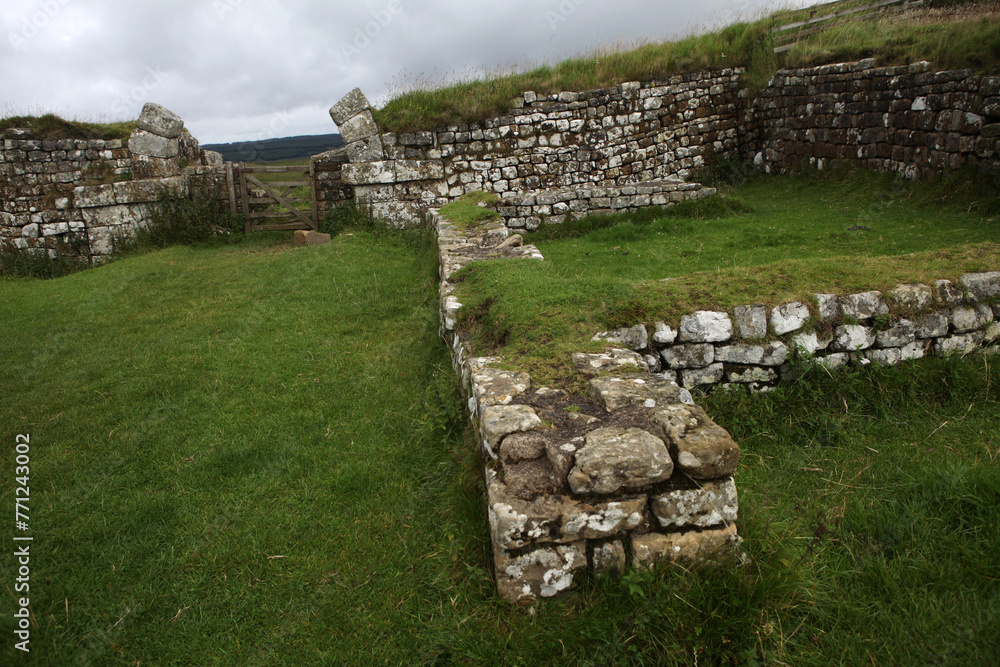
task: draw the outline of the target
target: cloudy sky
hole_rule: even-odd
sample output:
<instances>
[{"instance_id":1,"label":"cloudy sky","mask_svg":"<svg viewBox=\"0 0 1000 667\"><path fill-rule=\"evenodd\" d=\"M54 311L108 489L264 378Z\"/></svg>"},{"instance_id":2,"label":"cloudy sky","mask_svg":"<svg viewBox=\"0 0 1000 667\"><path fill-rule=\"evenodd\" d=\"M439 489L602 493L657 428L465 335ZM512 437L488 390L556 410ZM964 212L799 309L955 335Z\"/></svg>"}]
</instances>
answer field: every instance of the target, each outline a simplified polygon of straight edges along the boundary
<instances>
[{"instance_id":1,"label":"cloudy sky","mask_svg":"<svg viewBox=\"0 0 1000 667\"><path fill-rule=\"evenodd\" d=\"M327 109L357 85L379 106L394 92L420 81L435 81L458 73L556 61L592 51L598 45L674 37L783 6L815 4L815 0L403 0L174 0L154 3L147 0L3 0L0 17L0 115L54 113L70 118L98 122L136 118L146 100L160 103L185 119L186 126L203 144L336 132Z\"/></svg>"}]
</instances>

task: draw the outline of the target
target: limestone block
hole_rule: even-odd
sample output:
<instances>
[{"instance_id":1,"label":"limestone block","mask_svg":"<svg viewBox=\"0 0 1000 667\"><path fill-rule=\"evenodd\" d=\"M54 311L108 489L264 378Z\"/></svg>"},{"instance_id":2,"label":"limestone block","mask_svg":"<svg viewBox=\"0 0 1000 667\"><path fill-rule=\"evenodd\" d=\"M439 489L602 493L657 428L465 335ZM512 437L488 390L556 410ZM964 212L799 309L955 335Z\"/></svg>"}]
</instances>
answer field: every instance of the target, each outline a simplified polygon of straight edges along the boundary
<instances>
[{"instance_id":1,"label":"limestone block","mask_svg":"<svg viewBox=\"0 0 1000 667\"><path fill-rule=\"evenodd\" d=\"M521 462L538 459L546 455L546 448L549 441L543 434L537 431L513 433L503 438L499 448L499 458L504 464Z\"/></svg>"},{"instance_id":2,"label":"limestone block","mask_svg":"<svg viewBox=\"0 0 1000 667\"><path fill-rule=\"evenodd\" d=\"M875 343L875 333L871 328L860 325L843 325L836 328L834 338L832 345L833 349L841 351L857 351L869 348Z\"/></svg>"},{"instance_id":3,"label":"limestone block","mask_svg":"<svg viewBox=\"0 0 1000 667\"><path fill-rule=\"evenodd\" d=\"M24 226L21 230L21 234L23 238L29 238L34 239L39 238L40 234L40 229L38 223L32 223Z\"/></svg>"},{"instance_id":4,"label":"limestone block","mask_svg":"<svg viewBox=\"0 0 1000 667\"><path fill-rule=\"evenodd\" d=\"M293 245L298 246L307 246L322 245L331 241L331 235L310 230L297 230L293 237Z\"/></svg>"},{"instance_id":5,"label":"limestone block","mask_svg":"<svg viewBox=\"0 0 1000 667\"><path fill-rule=\"evenodd\" d=\"M930 286L923 284L903 285L901 284L892 289L889 293L889 299L898 306L915 311L931 307L934 301L933 292Z\"/></svg>"},{"instance_id":6,"label":"limestone block","mask_svg":"<svg viewBox=\"0 0 1000 667\"><path fill-rule=\"evenodd\" d=\"M698 311L693 314L682 317L680 325L679 340L683 342L706 343L727 341L732 337L733 329L731 321L727 313L723 312L703 311Z\"/></svg>"},{"instance_id":7,"label":"limestone block","mask_svg":"<svg viewBox=\"0 0 1000 667\"><path fill-rule=\"evenodd\" d=\"M367 110L371 110L371 105L359 87L350 92L329 110L330 115L334 123L340 126L350 119Z\"/></svg>"},{"instance_id":8,"label":"limestone block","mask_svg":"<svg viewBox=\"0 0 1000 667\"><path fill-rule=\"evenodd\" d=\"M685 389L692 389L704 385L716 384L722 381L724 374L724 364L720 363L715 363L704 368L694 369L689 369L681 371L681 383Z\"/></svg>"},{"instance_id":9,"label":"limestone block","mask_svg":"<svg viewBox=\"0 0 1000 667\"><path fill-rule=\"evenodd\" d=\"M875 346L879 348L899 348L916 341L916 326L912 321L905 319L901 319L891 327L877 333L876 338Z\"/></svg>"},{"instance_id":10,"label":"limestone block","mask_svg":"<svg viewBox=\"0 0 1000 667\"><path fill-rule=\"evenodd\" d=\"M180 117L160 105L153 103L146 103L143 108L139 117L136 122L137 128L161 137L171 139L179 137L184 128L184 122Z\"/></svg>"},{"instance_id":11,"label":"limestone block","mask_svg":"<svg viewBox=\"0 0 1000 667\"><path fill-rule=\"evenodd\" d=\"M686 567L695 566L722 565L740 559L740 539L737 534L735 523L722 528L683 533L651 533L632 536L631 544L634 568L650 567L662 562L674 563Z\"/></svg>"},{"instance_id":12,"label":"limestone block","mask_svg":"<svg viewBox=\"0 0 1000 667\"><path fill-rule=\"evenodd\" d=\"M1000 340L1000 322L993 322L988 326L984 332L984 343L989 344Z\"/></svg>"},{"instance_id":13,"label":"limestone block","mask_svg":"<svg viewBox=\"0 0 1000 667\"><path fill-rule=\"evenodd\" d=\"M350 163L359 164L376 162L384 160L385 156L384 149L379 136L375 135L346 144L346 150ZM393 167L393 181L377 181L380 182L395 182L395 171ZM341 169L346 169L351 164L347 164Z\"/></svg>"},{"instance_id":14,"label":"limestone block","mask_svg":"<svg viewBox=\"0 0 1000 667\"><path fill-rule=\"evenodd\" d=\"M443 162L439 160L398 160L395 164L397 182L429 180L436 180L444 178L444 169Z\"/></svg>"},{"instance_id":15,"label":"limestone block","mask_svg":"<svg viewBox=\"0 0 1000 667\"><path fill-rule=\"evenodd\" d=\"M704 368L712 364L715 358L715 347L710 343L676 345L665 349L660 353L665 364L672 369Z\"/></svg>"},{"instance_id":16,"label":"limestone block","mask_svg":"<svg viewBox=\"0 0 1000 667\"><path fill-rule=\"evenodd\" d=\"M727 371L726 376L729 382L736 383L746 383L769 382L774 381L778 379L778 373L772 368L767 368L755 366L747 366L743 367L734 367Z\"/></svg>"},{"instance_id":17,"label":"limestone block","mask_svg":"<svg viewBox=\"0 0 1000 667\"><path fill-rule=\"evenodd\" d=\"M1000 297L1000 271L986 273L966 274L962 276L959 281L965 289L972 293L976 299L981 301L996 297Z\"/></svg>"},{"instance_id":18,"label":"limestone block","mask_svg":"<svg viewBox=\"0 0 1000 667\"><path fill-rule=\"evenodd\" d=\"M791 341L792 346L801 352L812 355L819 351L824 350L829 346L832 341L832 337L822 337L815 332L810 332L806 333L800 333L792 336Z\"/></svg>"},{"instance_id":19,"label":"limestone block","mask_svg":"<svg viewBox=\"0 0 1000 667\"><path fill-rule=\"evenodd\" d=\"M918 339L924 339L940 337L946 335L949 330L949 318L942 313L932 312L918 318L914 321L915 334Z\"/></svg>"},{"instance_id":20,"label":"limestone block","mask_svg":"<svg viewBox=\"0 0 1000 667\"><path fill-rule=\"evenodd\" d=\"M543 458L515 463L506 463L503 467L503 481L506 486L508 494L515 498L530 500L539 496L567 493L566 479L557 477L553 468L548 460Z\"/></svg>"},{"instance_id":21,"label":"limestone block","mask_svg":"<svg viewBox=\"0 0 1000 667\"><path fill-rule=\"evenodd\" d=\"M141 129L137 129L132 132L128 142L129 151L136 155L141 155L158 158L171 158L179 156L179 142L177 138L166 138Z\"/></svg>"},{"instance_id":22,"label":"limestone block","mask_svg":"<svg viewBox=\"0 0 1000 667\"><path fill-rule=\"evenodd\" d=\"M872 349L864 352L864 358L875 364L884 365L896 365L901 361L902 357L901 349L891 347L883 349Z\"/></svg>"},{"instance_id":23,"label":"limestone block","mask_svg":"<svg viewBox=\"0 0 1000 667\"><path fill-rule=\"evenodd\" d=\"M982 332L972 332L974 333L955 335L936 339L934 343L935 353L942 356L954 354L968 354L975 350L984 341L985 337Z\"/></svg>"},{"instance_id":24,"label":"limestone block","mask_svg":"<svg viewBox=\"0 0 1000 667\"><path fill-rule=\"evenodd\" d=\"M847 353L833 353L825 356L816 358L815 363L823 366L829 370L834 370L846 366L850 361L850 355Z\"/></svg>"},{"instance_id":25,"label":"limestone block","mask_svg":"<svg viewBox=\"0 0 1000 667\"><path fill-rule=\"evenodd\" d=\"M120 182L111 185L115 202L119 204L125 204L149 202L154 202L164 197L186 197L188 193L188 179L181 176L176 176L159 179L146 179Z\"/></svg>"},{"instance_id":26,"label":"limestone block","mask_svg":"<svg viewBox=\"0 0 1000 667\"><path fill-rule=\"evenodd\" d=\"M840 299L841 311L844 316L861 320L887 314L889 310L882 297L881 293L876 291L870 291L862 293L842 296Z\"/></svg>"},{"instance_id":27,"label":"limestone block","mask_svg":"<svg viewBox=\"0 0 1000 667\"><path fill-rule=\"evenodd\" d=\"M767 312L765 306L761 305L749 305L747 306L739 306L734 309L737 329L740 337L746 339L764 338L767 334Z\"/></svg>"},{"instance_id":28,"label":"limestone block","mask_svg":"<svg viewBox=\"0 0 1000 667\"><path fill-rule=\"evenodd\" d=\"M980 304L973 308L954 308L950 313L950 319L952 327L955 333L966 333L984 328L987 324L993 320L993 313L991 307L985 304Z\"/></svg>"},{"instance_id":29,"label":"limestone block","mask_svg":"<svg viewBox=\"0 0 1000 667\"><path fill-rule=\"evenodd\" d=\"M736 522L738 512L738 499L736 485L732 478L721 480L704 482L698 489L678 490L652 497L651 508L661 527L693 527L706 528Z\"/></svg>"},{"instance_id":30,"label":"limestone block","mask_svg":"<svg viewBox=\"0 0 1000 667\"><path fill-rule=\"evenodd\" d=\"M962 289L950 281L946 280L935 281L934 290L937 300L944 305L958 305L962 304L964 297Z\"/></svg>"},{"instance_id":31,"label":"limestone block","mask_svg":"<svg viewBox=\"0 0 1000 667\"><path fill-rule=\"evenodd\" d=\"M642 356L633 351L615 348L610 348L603 354L573 353L572 358L575 370L579 373L592 376L604 372L623 370L634 370L648 371L648 367Z\"/></svg>"},{"instance_id":32,"label":"limestone block","mask_svg":"<svg viewBox=\"0 0 1000 667\"><path fill-rule=\"evenodd\" d=\"M482 368L471 372L471 378L474 395L481 411L486 407L498 405L509 405L513 399L527 391L531 385L531 380L528 374L519 372L492 368Z\"/></svg>"},{"instance_id":33,"label":"limestone block","mask_svg":"<svg viewBox=\"0 0 1000 667\"><path fill-rule=\"evenodd\" d=\"M756 364L761 364L764 358L766 348L762 345L748 344L736 344L716 348L714 355L715 361L747 365Z\"/></svg>"},{"instance_id":34,"label":"limestone block","mask_svg":"<svg viewBox=\"0 0 1000 667\"><path fill-rule=\"evenodd\" d=\"M497 546L504 549L519 549L541 541L556 544L573 542L580 539L602 539L615 536L636 528L644 521L647 499L645 495L631 496L604 502L597 500L591 502L574 499L567 494L543 495L527 500L513 496L505 483L493 479L488 485L487 500L492 539Z\"/></svg>"},{"instance_id":35,"label":"limestone block","mask_svg":"<svg viewBox=\"0 0 1000 667\"><path fill-rule=\"evenodd\" d=\"M716 424L701 407L693 405L669 405L658 410L652 414L651 419L665 430L671 450L679 468L693 478L702 480L715 479L729 476L734 472L739 461L740 451L738 446L726 430Z\"/></svg>"},{"instance_id":36,"label":"limestone block","mask_svg":"<svg viewBox=\"0 0 1000 667\"><path fill-rule=\"evenodd\" d=\"M646 431L633 427L625 429L615 427L597 429L586 434L586 444L576 452L576 463L569 473L568 483L575 494L611 494L623 489L639 489L669 478L673 471L673 463L663 441Z\"/></svg>"},{"instance_id":37,"label":"limestone block","mask_svg":"<svg viewBox=\"0 0 1000 667\"><path fill-rule=\"evenodd\" d=\"M85 208L114 205L116 202L113 183L99 186L77 186L74 190L74 202L78 208Z\"/></svg>"},{"instance_id":38,"label":"limestone block","mask_svg":"<svg viewBox=\"0 0 1000 667\"><path fill-rule=\"evenodd\" d=\"M641 324L628 328L622 328L607 332L602 332L595 335L591 341L605 341L609 343L622 346L631 350L638 351L646 349L648 345L648 334L645 326Z\"/></svg>"},{"instance_id":39,"label":"limestone block","mask_svg":"<svg viewBox=\"0 0 1000 667\"><path fill-rule=\"evenodd\" d=\"M662 405L691 402L690 393L680 388L676 383L659 376L621 376L617 377L601 377L590 380L590 391L592 399L603 406L608 413L630 405L639 405L650 408Z\"/></svg>"},{"instance_id":40,"label":"limestone block","mask_svg":"<svg viewBox=\"0 0 1000 667\"><path fill-rule=\"evenodd\" d=\"M587 562L584 542L573 544L539 548L529 553L516 556L502 550L495 550L494 560L498 591L501 597L510 603L527 602L542 597L551 597L571 587L573 580L573 573L586 567Z\"/></svg>"},{"instance_id":41,"label":"limestone block","mask_svg":"<svg viewBox=\"0 0 1000 667\"><path fill-rule=\"evenodd\" d=\"M380 184L388 184L396 182L394 161L373 161L356 164L344 164L341 171L341 178L344 183L355 185Z\"/></svg>"},{"instance_id":42,"label":"limestone block","mask_svg":"<svg viewBox=\"0 0 1000 667\"><path fill-rule=\"evenodd\" d=\"M677 331L668 325L662 322L657 322L655 326L655 331L653 335L654 342L662 344L673 344L678 335Z\"/></svg>"},{"instance_id":43,"label":"limestone block","mask_svg":"<svg viewBox=\"0 0 1000 667\"><path fill-rule=\"evenodd\" d=\"M70 231L68 223L62 222L57 223L49 223L41 225L41 234L45 237L68 233Z\"/></svg>"},{"instance_id":44,"label":"limestone block","mask_svg":"<svg viewBox=\"0 0 1000 667\"><path fill-rule=\"evenodd\" d=\"M840 313L839 296L832 294L815 294L819 319L823 321L830 321L836 318Z\"/></svg>"},{"instance_id":45,"label":"limestone block","mask_svg":"<svg viewBox=\"0 0 1000 667\"><path fill-rule=\"evenodd\" d=\"M914 341L899 348L901 361L916 360L924 357L926 353L929 343L929 341Z\"/></svg>"},{"instance_id":46,"label":"limestone block","mask_svg":"<svg viewBox=\"0 0 1000 667\"><path fill-rule=\"evenodd\" d=\"M82 210L84 221L88 227L112 227L131 226L137 224L144 218L146 210L141 204L130 204L88 208Z\"/></svg>"},{"instance_id":47,"label":"limestone block","mask_svg":"<svg viewBox=\"0 0 1000 667\"><path fill-rule=\"evenodd\" d=\"M164 178L178 175L180 170L179 157L163 158L147 155L141 155L133 154L131 158L131 167L133 179L149 179Z\"/></svg>"},{"instance_id":48,"label":"limestone block","mask_svg":"<svg viewBox=\"0 0 1000 667\"><path fill-rule=\"evenodd\" d=\"M348 145L352 143L373 137L377 137L379 130L370 111L365 110L338 125L340 133L344 141ZM378 144L381 146L381 139Z\"/></svg>"},{"instance_id":49,"label":"limestone block","mask_svg":"<svg viewBox=\"0 0 1000 667\"><path fill-rule=\"evenodd\" d=\"M801 329L809 318L809 312L807 306L799 302L793 302L773 308L770 315L770 324L772 329L776 335L781 335Z\"/></svg>"},{"instance_id":50,"label":"limestone block","mask_svg":"<svg viewBox=\"0 0 1000 667\"><path fill-rule=\"evenodd\" d=\"M534 430L542 426L541 420L530 406L518 405L511 405L507 406L490 406L485 408L482 421L482 432L491 450L495 452L501 438L511 433Z\"/></svg>"},{"instance_id":51,"label":"limestone block","mask_svg":"<svg viewBox=\"0 0 1000 667\"><path fill-rule=\"evenodd\" d=\"M627 561L626 553L623 542L619 540L614 540L609 542L599 543L592 546L590 557L591 566L594 572L600 576L609 575L616 576L624 572Z\"/></svg>"}]
</instances>

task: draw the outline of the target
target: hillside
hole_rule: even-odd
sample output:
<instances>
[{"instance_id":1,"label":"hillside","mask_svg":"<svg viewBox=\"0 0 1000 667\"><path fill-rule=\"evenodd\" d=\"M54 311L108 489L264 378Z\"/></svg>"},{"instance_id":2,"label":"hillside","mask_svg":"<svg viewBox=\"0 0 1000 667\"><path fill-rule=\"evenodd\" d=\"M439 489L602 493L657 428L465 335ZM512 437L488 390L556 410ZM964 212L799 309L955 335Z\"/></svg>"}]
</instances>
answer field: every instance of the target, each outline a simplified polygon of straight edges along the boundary
<instances>
[{"instance_id":1,"label":"hillside","mask_svg":"<svg viewBox=\"0 0 1000 667\"><path fill-rule=\"evenodd\" d=\"M345 145L339 134L328 134L326 135L308 135L271 139L252 142L243 142L220 144L202 144L203 148L221 153L225 161L240 162L269 162L296 159L303 159Z\"/></svg>"}]
</instances>

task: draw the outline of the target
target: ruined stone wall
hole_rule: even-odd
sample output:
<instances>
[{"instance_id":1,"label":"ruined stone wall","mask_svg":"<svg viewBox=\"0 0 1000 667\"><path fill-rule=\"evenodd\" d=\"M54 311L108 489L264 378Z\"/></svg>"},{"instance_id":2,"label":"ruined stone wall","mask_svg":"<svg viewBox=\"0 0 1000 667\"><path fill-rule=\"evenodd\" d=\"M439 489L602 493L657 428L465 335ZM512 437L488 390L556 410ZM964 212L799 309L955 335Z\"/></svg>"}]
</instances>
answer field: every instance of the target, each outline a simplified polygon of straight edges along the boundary
<instances>
[{"instance_id":1,"label":"ruined stone wall","mask_svg":"<svg viewBox=\"0 0 1000 667\"><path fill-rule=\"evenodd\" d=\"M973 165L990 172L1000 171L1000 77L974 75L971 70L931 71L931 63L921 62L899 67L876 67L873 59L806 69L779 71L753 101L742 121L744 154L769 173L808 164L822 169L849 162L884 171L894 171L912 178L933 172Z\"/></svg>"},{"instance_id":2,"label":"ruined stone wall","mask_svg":"<svg viewBox=\"0 0 1000 667\"><path fill-rule=\"evenodd\" d=\"M346 150L342 148L315 155L311 158L314 174L312 185L315 191L318 212L321 217L331 209L351 199L351 190L343 181L341 175L343 165L348 162Z\"/></svg>"},{"instance_id":3,"label":"ruined stone wall","mask_svg":"<svg viewBox=\"0 0 1000 667\"><path fill-rule=\"evenodd\" d=\"M204 189L220 199L228 199L225 170L219 154L202 150L196 139L185 130L181 119L158 105L147 103L126 146L121 140L41 140L29 138L25 130L7 129L0 152L0 243L29 252L46 252L51 256L71 254L98 261L112 251L114 237L127 237L148 218L148 206L163 196L184 196L196 189Z\"/></svg>"}]
</instances>

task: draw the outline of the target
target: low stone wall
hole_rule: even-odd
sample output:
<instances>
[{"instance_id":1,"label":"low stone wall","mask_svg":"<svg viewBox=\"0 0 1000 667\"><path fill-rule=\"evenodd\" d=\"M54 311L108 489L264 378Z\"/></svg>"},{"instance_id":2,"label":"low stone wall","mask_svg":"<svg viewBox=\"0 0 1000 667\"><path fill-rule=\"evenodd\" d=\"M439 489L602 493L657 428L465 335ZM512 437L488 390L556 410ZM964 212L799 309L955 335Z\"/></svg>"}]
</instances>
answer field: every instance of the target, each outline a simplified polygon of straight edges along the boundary
<instances>
[{"instance_id":1,"label":"low stone wall","mask_svg":"<svg viewBox=\"0 0 1000 667\"><path fill-rule=\"evenodd\" d=\"M311 160L314 174L313 183L318 212L322 216L333 208L351 199L351 190L342 180L342 167L349 162L346 151L343 147L313 156Z\"/></svg>"},{"instance_id":2,"label":"low stone wall","mask_svg":"<svg viewBox=\"0 0 1000 667\"><path fill-rule=\"evenodd\" d=\"M682 317L679 323L655 322L651 336L645 325L599 334L594 337L617 347L604 356L615 360L617 364L657 374L686 388L745 387L752 391L767 391L780 381L798 377L802 365L789 363L796 354L803 363L815 363L833 369L847 365L894 364L931 355L966 354L986 345L986 353L1000 353L1000 272L964 274L957 283L939 279L932 285L900 285L884 294L877 291L845 295L817 294L811 303L792 302L769 308L763 305L739 306L731 312L701 311ZM596 363L589 355L575 355L577 369L585 369Z\"/></svg>"},{"instance_id":3,"label":"low stone wall","mask_svg":"<svg viewBox=\"0 0 1000 667\"><path fill-rule=\"evenodd\" d=\"M893 171L914 178L926 173L972 165L991 172L1000 171L1000 77L974 75L971 70L931 71L931 63L921 62L899 67L878 67L870 60L811 68L779 71L756 97L744 118L744 153L768 172L809 164L823 169L847 161L883 171Z\"/></svg>"},{"instance_id":4,"label":"low stone wall","mask_svg":"<svg viewBox=\"0 0 1000 667\"><path fill-rule=\"evenodd\" d=\"M729 562L742 557L736 528L738 501L733 477L740 451L730 436L693 403L690 393L675 383L647 373L621 373L592 378L587 398L535 385L527 373L497 368L499 359L470 357L455 322L461 305L454 296L450 275L470 262L500 256L542 260L536 247L509 245L507 226L495 221L465 232L436 215L441 269L441 333L451 347L456 371L460 373L483 464L496 580L500 596L513 603L553 596L571 587L577 573L588 568L604 574L669 561L687 566ZM584 369L588 372L612 368L597 363Z\"/></svg>"}]
</instances>

